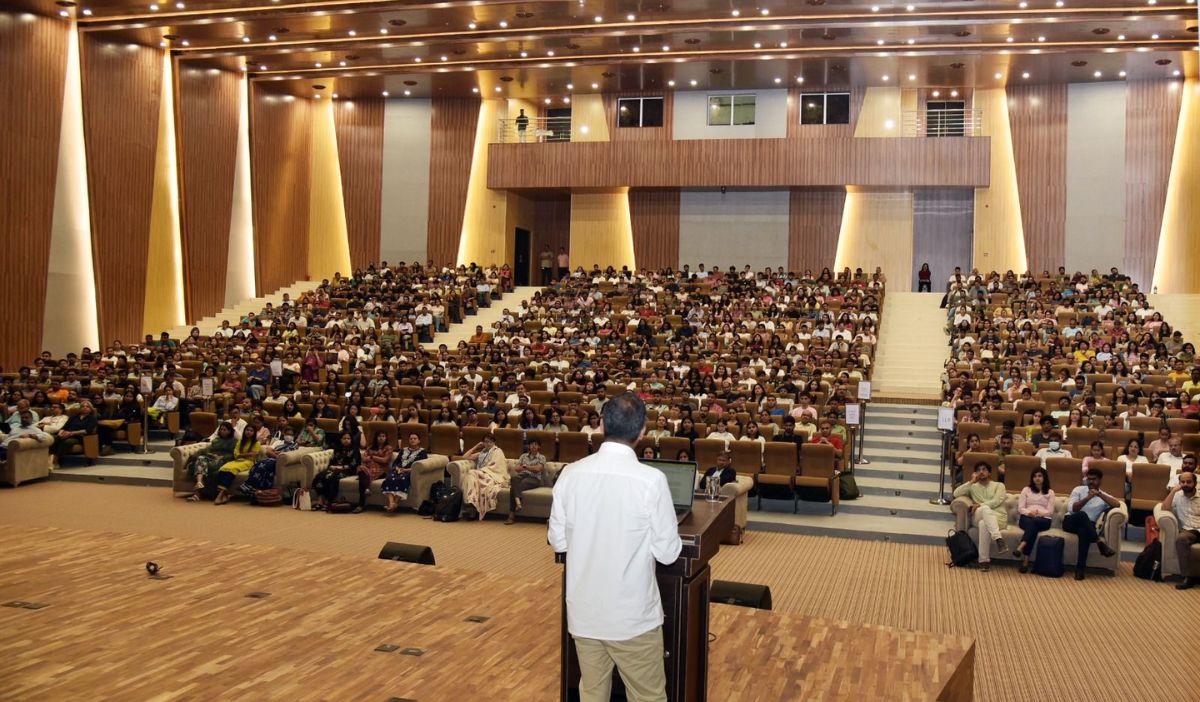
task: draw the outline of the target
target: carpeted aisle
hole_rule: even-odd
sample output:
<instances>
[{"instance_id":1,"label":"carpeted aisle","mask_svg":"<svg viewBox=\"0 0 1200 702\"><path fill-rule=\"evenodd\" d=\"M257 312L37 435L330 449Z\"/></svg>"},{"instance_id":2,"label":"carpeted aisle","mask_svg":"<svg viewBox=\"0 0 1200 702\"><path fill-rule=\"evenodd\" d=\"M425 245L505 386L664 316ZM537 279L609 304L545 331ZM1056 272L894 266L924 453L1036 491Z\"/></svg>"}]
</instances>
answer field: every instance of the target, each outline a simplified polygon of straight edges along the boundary
<instances>
[{"instance_id":1,"label":"carpeted aisle","mask_svg":"<svg viewBox=\"0 0 1200 702\"><path fill-rule=\"evenodd\" d=\"M1096 574L1083 583L1020 575L1015 568L998 567L988 573L945 568L943 550L936 547L771 533L749 533L743 546L723 547L714 564L714 578L770 585L776 610L916 630L966 635L977 639L976 695L979 700L1046 700L1200 699L1190 667L1179 663L1200 645L1194 625L1200 590L1178 593L1171 586L1134 579L1126 563L1115 578ZM172 499L164 489L63 482L43 482L0 491L0 523L198 538L219 542L261 544L373 558L388 540L431 545L439 565L480 570L529 579L557 578L560 572L546 544L544 523L505 526L498 520L439 524L409 514L388 515L375 511L362 515L301 514L286 508L254 508L238 502L221 507ZM846 656L871 655L867 652L846 651Z\"/></svg>"}]
</instances>

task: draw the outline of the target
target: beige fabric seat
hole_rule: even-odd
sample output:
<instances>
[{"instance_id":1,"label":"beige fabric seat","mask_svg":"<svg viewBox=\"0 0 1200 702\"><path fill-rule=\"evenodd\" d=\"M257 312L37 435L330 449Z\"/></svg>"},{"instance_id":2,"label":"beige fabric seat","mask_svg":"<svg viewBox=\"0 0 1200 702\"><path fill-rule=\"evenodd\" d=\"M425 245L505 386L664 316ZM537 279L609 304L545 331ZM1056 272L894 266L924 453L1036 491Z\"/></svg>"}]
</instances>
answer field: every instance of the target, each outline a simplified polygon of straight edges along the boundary
<instances>
[{"instance_id":1,"label":"beige fabric seat","mask_svg":"<svg viewBox=\"0 0 1200 702\"><path fill-rule=\"evenodd\" d=\"M48 477L50 472L50 461L49 450L53 443L53 438L38 438L28 436L16 439L8 445L6 460L0 463L0 481L16 487L25 482L36 479Z\"/></svg>"},{"instance_id":2,"label":"beige fabric seat","mask_svg":"<svg viewBox=\"0 0 1200 702\"><path fill-rule=\"evenodd\" d=\"M297 484L306 487L311 483L313 474L308 474L302 463L303 456L319 451L313 447L304 447L280 455L276 465L275 488L280 489ZM208 446L208 441L173 447L170 452L173 463L173 494L177 497L187 497L194 493L194 479L187 474L186 465L189 458ZM240 494L239 487L250 473L248 472L236 474L230 493L236 496ZM333 451L325 450L331 455Z\"/></svg>"}]
</instances>

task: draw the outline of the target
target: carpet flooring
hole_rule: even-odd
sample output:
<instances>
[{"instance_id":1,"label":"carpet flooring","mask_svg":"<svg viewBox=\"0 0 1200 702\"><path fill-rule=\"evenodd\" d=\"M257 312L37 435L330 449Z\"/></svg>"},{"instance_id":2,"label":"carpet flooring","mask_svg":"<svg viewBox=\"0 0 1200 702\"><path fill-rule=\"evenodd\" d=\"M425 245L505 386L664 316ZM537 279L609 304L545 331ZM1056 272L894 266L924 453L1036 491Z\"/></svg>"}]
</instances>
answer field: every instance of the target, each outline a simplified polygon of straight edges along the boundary
<instances>
[{"instance_id":1,"label":"carpet flooring","mask_svg":"<svg viewBox=\"0 0 1200 702\"><path fill-rule=\"evenodd\" d=\"M1087 700L1171 699L1200 701L1200 691L1188 664L1180 664L1200 649L1200 630L1196 626L1200 589L1177 593L1170 585L1137 580L1125 563L1116 577L1093 575L1081 583L1019 574L1015 568L996 566L990 573L944 567L944 551L939 547L750 531L743 546L723 547L713 563L713 578L770 585L776 611L914 630L970 636L977 641L975 699L990 701L1062 699ZM438 564L536 580L558 578L560 573L545 542L545 524L530 521L507 527L500 522L437 524L408 513L389 515L376 511L361 515L302 514L288 508L259 508L236 502L220 507L169 498L163 489L50 481L0 491L0 523L196 538L222 543L259 544L373 558L386 540L432 545Z\"/></svg>"}]
</instances>

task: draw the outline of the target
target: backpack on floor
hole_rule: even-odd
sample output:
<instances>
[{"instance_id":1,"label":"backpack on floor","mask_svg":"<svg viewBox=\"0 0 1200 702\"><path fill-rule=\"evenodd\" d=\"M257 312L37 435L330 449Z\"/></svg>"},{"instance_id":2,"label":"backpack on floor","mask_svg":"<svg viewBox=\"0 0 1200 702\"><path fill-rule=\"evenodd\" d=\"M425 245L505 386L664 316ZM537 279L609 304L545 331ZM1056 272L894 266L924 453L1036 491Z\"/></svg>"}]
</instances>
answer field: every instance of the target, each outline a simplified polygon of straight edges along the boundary
<instances>
[{"instance_id":1,"label":"backpack on floor","mask_svg":"<svg viewBox=\"0 0 1200 702\"><path fill-rule=\"evenodd\" d=\"M253 503L260 506L278 506L282 504L282 494L279 489L271 488L270 489L256 490L253 495Z\"/></svg>"},{"instance_id":2,"label":"backpack on floor","mask_svg":"<svg viewBox=\"0 0 1200 702\"><path fill-rule=\"evenodd\" d=\"M1062 537L1050 536L1041 536L1037 542L1033 570L1036 574L1046 577L1060 578L1065 574L1064 562L1064 554L1065 542Z\"/></svg>"},{"instance_id":3,"label":"backpack on floor","mask_svg":"<svg viewBox=\"0 0 1200 702\"><path fill-rule=\"evenodd\" d=\"M858 487L853 473L844 471L840 475L840 484L839 488L841 500L855 500L860 498L860 491Z\"/></svg>"},{"instance_id":4,"label":"backpack on floor","mask_svg":"<svg viewBox=\"0 0 1200 702\"><path fill-rule=\"evenodd\" d=\"M461 490L457 488L450 487L442 496L435 506L434 519L440 522L450 522L457 521L460 517L463 506L463 496Z\"/></svg>"},{"instance_id":5,"label":"backpack on floor","mask_svg":"<svg viewBox=\"0 0 1200 702\"><path fill-rule=\"evenodd\" d=\"M1136 559L1133 569L1134 576L1139 578L1158 582L1162 581L1161 563L1162 559L1162 544L1157 538L1146 546Z\"/></svg>"},{"instance_id":6,"label":"backpack on floor","mask_svg":"<svg viewBox=\"0 0 1200 702\"><path fill-rule=\"evenodd\" d=\"M946 538L946 542L950 555L949 567L961 567L978 560L978 551L967 530L951 530Z\"/></svg>"},{"instance_id":7,"label":"backpack on floor","mask_svg":"<svg viewBox=\"0 0 1200 702\"><path fill-rule=\"evenodd\" d=\"M1145 544L1148 546L1158 541L1160 536L1161 531L1154 516L1146 516L1144 524L1145 540Z\"/></svg>"}]
</instances>

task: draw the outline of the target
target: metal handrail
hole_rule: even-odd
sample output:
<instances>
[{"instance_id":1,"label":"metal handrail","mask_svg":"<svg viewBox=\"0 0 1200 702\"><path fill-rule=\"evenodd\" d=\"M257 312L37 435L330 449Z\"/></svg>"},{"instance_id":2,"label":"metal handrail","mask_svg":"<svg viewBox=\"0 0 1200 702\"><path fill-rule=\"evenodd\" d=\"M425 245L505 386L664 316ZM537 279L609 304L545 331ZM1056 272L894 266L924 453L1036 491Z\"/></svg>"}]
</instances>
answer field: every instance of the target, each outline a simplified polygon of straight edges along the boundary
<instances>
[{"instance_id":1,"label":"metal handrail","mask_svg":"<svg viewBox=\"0 0 1200 702\"><path fill-rule=\"evenodd\" d=\"M978 136L982 135L983 110L976 108L964 108L962 109L938 109L910 110L902 112L901 135L908 137L929 137Z\"/></svg>"},{"instance_id":2,"label":"metal handrail","mask_svg":"<svg viewBox=\"0 0 1200 702\"><path fill-rule=\"evenodd\" d=\"M561 117L529 117L524 120L520 118L503 118L498 120L497 135L496 139L497 143L536 143L556 141L571 141L573 137L571 119L568 115Z\"/></svg>"}]
</instances>

